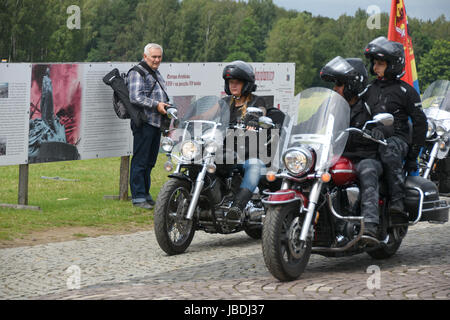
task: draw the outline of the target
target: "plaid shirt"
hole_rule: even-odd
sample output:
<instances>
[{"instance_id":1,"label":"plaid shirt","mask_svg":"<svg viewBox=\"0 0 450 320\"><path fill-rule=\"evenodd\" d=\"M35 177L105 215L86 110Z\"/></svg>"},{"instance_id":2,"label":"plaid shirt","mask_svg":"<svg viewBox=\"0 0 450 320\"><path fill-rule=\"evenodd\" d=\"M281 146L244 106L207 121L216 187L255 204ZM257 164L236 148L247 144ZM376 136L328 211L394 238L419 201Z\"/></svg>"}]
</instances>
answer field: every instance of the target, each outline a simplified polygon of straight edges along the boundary
<instances>
[{"instance_id":1,"label":"plaid shirt","mask_svg":"<svg viewBox=\"0 0 450 320\"><path fill-rule=\"evenodd\" d=\"M138 65L145 73L145 79L136 71L132 70L128 76L128 85L130 101L132 103L143 107L146 115L148 119L147 123L151 125L159 128L161 124L161 119L162 115L157 111L157 106L159 102L168 102L164 91L167 91L164 80L158 70L154 70L159 82L159 84L147 70Z\"/></svg>"}]
</instances>

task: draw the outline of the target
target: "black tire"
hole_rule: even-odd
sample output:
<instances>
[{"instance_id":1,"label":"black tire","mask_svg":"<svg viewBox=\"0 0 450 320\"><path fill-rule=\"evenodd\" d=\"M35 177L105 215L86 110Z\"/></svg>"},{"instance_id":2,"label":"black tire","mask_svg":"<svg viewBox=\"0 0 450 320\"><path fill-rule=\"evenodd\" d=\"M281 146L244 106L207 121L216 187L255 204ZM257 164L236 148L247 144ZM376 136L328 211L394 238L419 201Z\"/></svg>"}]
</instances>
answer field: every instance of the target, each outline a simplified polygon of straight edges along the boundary
<instances>
[{"instance_id":1,"label":"black tire","mask_svg":"<svg viewBox=\"0 0 450 320\"><path fill-rule=\"evenodd\" d=\"M310 257L312 244L309 238L303 248L294 256L290 247L291 244L298 248L297 244L289 241L289 232L293 224L294 219L298 218L296 230L296 235L300 231L303 223L303 217L300 217L298 205L287 204L287 205L271 207L267 210L262 235L262 248L264 260L267 267L274 277L281 281L290 281L299 278L305 269Z\"/></svg>"},{"instance_id":2,"label":"black tire","mask_svg":"<svg viewBox=\"0 0 450 320\"><path fill-rule=\"evenodd\" d=\"M188 197L191 189L190 183L184 180L174 179L169 179L163 186L158 195L154 212L154 228L157 241L160 247L169 255L181 254L188 248L193 238L195 231L195 224L194 219L189 221L180 216L184 200Z\"/></svg>"},{"instance_id":3,"label":"black tire","mask_svg":"<svg viewBox=\"0 0 450 320\"><path fill-rule=\"evenodd\" d=\"M262 238L262 227L257 227L259 228L254 227L252 228L246 227L244 230L247 235L252 238L258 240Z\"/></svg>"},{"instance_id":4,"label":"black tire","mask_svg":"<svg viewBox=\"0 0 450 320\"><path fill-rule=\"evenodd\" d=\"M408 229L408 225L404 227L396 227L392 229L389 233L389 240L386 246L383 246L378 249L366 252L373 258L379 260L387 259L391 257L396 253L400 246L405 235L406 235ZM394 236L394 232L396 233Z\"/></svg>"}]
</instances>

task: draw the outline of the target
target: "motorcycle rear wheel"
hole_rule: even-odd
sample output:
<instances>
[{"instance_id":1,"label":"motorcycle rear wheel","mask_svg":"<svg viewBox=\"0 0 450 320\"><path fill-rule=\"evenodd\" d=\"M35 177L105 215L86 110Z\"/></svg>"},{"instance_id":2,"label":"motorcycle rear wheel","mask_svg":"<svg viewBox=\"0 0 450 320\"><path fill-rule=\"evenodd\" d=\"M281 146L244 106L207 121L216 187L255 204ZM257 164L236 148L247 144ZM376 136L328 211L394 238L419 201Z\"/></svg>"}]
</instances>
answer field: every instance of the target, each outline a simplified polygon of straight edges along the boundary
<instances>
[{"instance_id":1,"label":"motorcycle rear wheel","mask_svg":"<svg viewBox=\"0 0 450 320\"><path fill-rule=\"evenodd\" d=\"M392 228L389 232L389 240L387 244L375 250L366 252L373 258L379 260L387 259L391 257L396 253L400 246L405 235L406 235L408 229L408 225L403 227L398 227Z\"/></svg>"},{"instance_id":2,"label":"motorcycle rear wheel","mask_svg":"<svg viewBox=\"0 0 450 320\"><path fill-rule=\"evenodd\" d=\"M291 281L297 279L304 271L308 262L311 252L312 242L310 238L302 245L298 240L303 222L303 217L299 215L298 205L286 205L271 207L267 210L262 235L262 248L265 264L273 276L281 281Z\"/></svg>"},{"instance_id":3,"label":"motorcycle rear wheel","mask_svg":"<svg viewBox=\"0 0 450 320\"><path fill-rule=\"evenodd\" d=\"M188 220L184 218L186 208L189 204L188 200L190 192L190 183L184 180L175 179L171 179L164 184L160 191L157 199L154 214L154 228L157 241L160 247L169 255L182 254L189 246L195 233L195 224L194 220Z\"/></svg>"}]
</instances>

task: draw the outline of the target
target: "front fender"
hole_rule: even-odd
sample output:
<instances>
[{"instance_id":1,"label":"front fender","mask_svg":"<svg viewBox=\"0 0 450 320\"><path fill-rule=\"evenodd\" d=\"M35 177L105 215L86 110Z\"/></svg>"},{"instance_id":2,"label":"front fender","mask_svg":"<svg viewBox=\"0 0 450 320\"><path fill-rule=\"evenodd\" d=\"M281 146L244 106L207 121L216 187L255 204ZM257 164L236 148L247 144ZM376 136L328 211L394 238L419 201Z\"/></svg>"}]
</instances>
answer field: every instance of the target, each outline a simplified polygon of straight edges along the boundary
<instances>
[{"instance_id":1,"label":"front fender","mask_svg":"<svg viewBox=\"0 0 450 320\"><path fill-rule=\"evenodd\" d=\"M303 195L300 191L296 190L286 189L288 190L279 190L275 192L265 192L263 193L270 196L262 200L263 204L266 205L276 205L294 202L296 201L300 201L305 207L308 205L308 198Z\"/></svg>"},{"instance_id":2,"label":"front fender","mask_svg":"<svg viewBox=\"0 0 450 320\"><path fill-rule=\"evenodd\" d=\"M192 186L194 182L193 182L191 178L183 173L174 173L167 176L170 178L174 178L176 179L188 181L191 185Z\"/></svg>"}]
</instances>

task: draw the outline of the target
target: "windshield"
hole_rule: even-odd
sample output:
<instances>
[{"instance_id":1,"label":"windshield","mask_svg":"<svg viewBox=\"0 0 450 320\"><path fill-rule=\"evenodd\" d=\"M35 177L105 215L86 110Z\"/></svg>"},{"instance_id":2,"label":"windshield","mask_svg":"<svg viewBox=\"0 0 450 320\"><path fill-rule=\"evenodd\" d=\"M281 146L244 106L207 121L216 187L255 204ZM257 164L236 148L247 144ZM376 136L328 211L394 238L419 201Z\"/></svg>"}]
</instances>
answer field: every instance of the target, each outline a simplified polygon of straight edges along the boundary
<instances>
[{"instance_id":1,"label":"windshield","mask_svg":"<svg viewBox=\"0 0 450 320\"><path fill-rule=\"evenodd\" d=\"M422 104L424 109L431 107L436 107L442 110L449 111L450 107L450 90L449 92L450 85L450 81L446 80L437 80L430 85L424 93L422 97Z\"/></svg>"},{"instance_id":2,"label":"windshield","mask_svg":"<svg viewBox=\"0 0 450 320\"><path fill-rule=\"evenodd\" d=\"M222 141L229 123L229 108L221 103L220 97L216 96L205 96L197 97L193 96L191 97L174 97L174 102L177 109L177 117L179 118L171 123L170 132L168 136L172 139L175 145L172 153L180 154L182 142L189 140L195 140L199 145L203 145L209 141Z\"/></svg>"},{"instance_id":3,"label":"windshield","mask_svg":"<svg viewBox=\"0 0 450 320\"><path fill-rule=\"evenodd\" d=\"M329 89L323 88L311 88L303 91L295 97L289 109L280 134L280 145L278 156L278 166L283 167L281 158L285 151L292 147L307 146L313 148L316 154L316 159L315 170L318 171L324 170L333 165L338 160L344 149L349 134L343 131L348 128L350 116L350 108L345 99L335 92Z\"/></svg>"},{"instance_id":4,"label":"windshield","mask_svg":"<svg viewBox=\"0 0 450 320\"><path fill-rule=\"evenodd\" d=\"M422 97L422 104L425 115L429 118L436 120L450 120L450 81L446 80L437 80L430 85L424 93Z\"/></svg>"}]
</instances>

